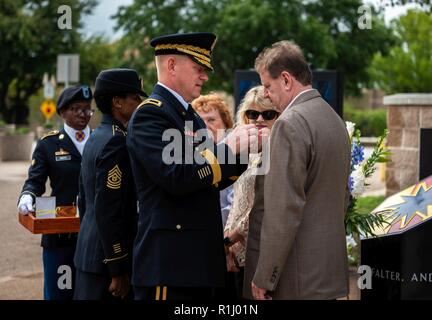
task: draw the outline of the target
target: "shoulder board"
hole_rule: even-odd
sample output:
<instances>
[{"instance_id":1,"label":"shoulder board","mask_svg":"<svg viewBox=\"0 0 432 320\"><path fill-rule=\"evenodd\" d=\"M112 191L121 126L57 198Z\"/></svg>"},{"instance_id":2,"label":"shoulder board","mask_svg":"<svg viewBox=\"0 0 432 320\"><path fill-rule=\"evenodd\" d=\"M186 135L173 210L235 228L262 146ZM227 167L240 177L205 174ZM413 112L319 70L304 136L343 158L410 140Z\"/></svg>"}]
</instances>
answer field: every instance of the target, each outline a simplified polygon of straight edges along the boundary
<instances>
[{"instance_id":1,"label":"shoulder board","mask_svg":"<svg viewBox=\"0 0 432 320\"><path fill-rule=\"evenodd\" d=\"M113 125L112 127L113 137L116 133L117 132L121 133L124 136L128 135L127 134L127 132L126 132L116 125Z\"/></svg>"},{"instance_id":2,"label":"shoulder board","mask_svg":"<svg viewBox=\"0 0 432 320\"><path fill-rule=\"evenodd\" d=\"M55 136L59 134L59 130L55 130L48 132L48 133L43 136L42 136L41 140L45 139L46 138L51 136Z\"/></svg>"},{"instance_id":3,"label":"shoulder board","mask_svg":"<svg viewBox=\"0 0 432 320\"><path fill-rule=\"evenodd\" d=\"M153 105L158 107L162 107L162 101L156 99L150 98L148 98L142 102L138 107L139 108L145 105Z\"/></svg>"}]
</instances>

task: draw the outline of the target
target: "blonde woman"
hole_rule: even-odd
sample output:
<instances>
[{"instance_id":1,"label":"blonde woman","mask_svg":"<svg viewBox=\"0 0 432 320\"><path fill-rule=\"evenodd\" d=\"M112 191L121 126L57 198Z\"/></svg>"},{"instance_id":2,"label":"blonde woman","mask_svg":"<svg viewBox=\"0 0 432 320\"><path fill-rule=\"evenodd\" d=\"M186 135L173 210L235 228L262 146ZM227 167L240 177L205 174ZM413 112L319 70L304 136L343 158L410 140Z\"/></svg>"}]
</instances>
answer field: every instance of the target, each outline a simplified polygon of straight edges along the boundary
<instances>
[{"instance_id":1,"label":"blonde woman","mask_svg":"<svg viewBox=\"0 0 432 320\"><path fill-rule=\"evenodd\" d=\"M249 227L249 213L252 208L255 196L254 192L256 168L261 164L261 153L256 154L251 154L248 168L239 178L234 185L234 200L230 211L228 217L224 232L225 238L225 244L228 249L227 262L228 271L236 272L235 277L236 296L240 298L242 294L243 276L245 262L246 244L247 235ZM260 131L262 136L269 136L271 128L279 115L279 113L265 96L263 86L258 86L249 90L242 101L237 114L237 124L254 124Z\"/></svg>"}]
</instances>

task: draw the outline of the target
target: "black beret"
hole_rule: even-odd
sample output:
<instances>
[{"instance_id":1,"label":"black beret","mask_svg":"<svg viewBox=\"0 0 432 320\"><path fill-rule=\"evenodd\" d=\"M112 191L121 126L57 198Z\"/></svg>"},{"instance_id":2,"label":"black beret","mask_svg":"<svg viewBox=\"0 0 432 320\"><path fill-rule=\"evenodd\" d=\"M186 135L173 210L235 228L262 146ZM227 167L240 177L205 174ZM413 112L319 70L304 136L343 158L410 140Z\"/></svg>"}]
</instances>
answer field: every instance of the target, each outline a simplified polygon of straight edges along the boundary
<instances>
[{"instance_id":1,"label":"black beret","mask_svg":"<svg viewBox=\"0 0 432 320\"><path fill-rule=\"evenodd\" d=\"M67 106L76 101L91 101L93 98L92 92L89 86L85 85L75 85L77 86L70 87L63 90L57 102L57 113L60 114L59 111L63 108Z\"/></svg>"},{"instance_id":2,"label":"black beret","mask_svg":"<svg viewBox=\"0 0 432 320\"><path fill-rule=\"evenodd\" d=\"M135 70L131 69L123 69L117 68L115 69L110 69L104 70L100 72L96 79L95 87L95 91L103 90L104 91L109 91L129 93L136 93L146 97L148 96L143 90L142 92L141 80L138 74Z\"/></svg>"},{"instance_id":3,"label":"black beret","mask_svg":"<svg viewBox=\"0 0 432 320\"><path fill-rule=\"evenodd\" d=\"M211 57L214 46L216 43L217 38L215 34L206 32L200 32L198 33L189 33L165 35L155 38L150 41L151 46L155 48L155 55L178 54L187 55L193 59L197 63L213 71L213 68L211 64Z\"/></svg>"}]
</instances>

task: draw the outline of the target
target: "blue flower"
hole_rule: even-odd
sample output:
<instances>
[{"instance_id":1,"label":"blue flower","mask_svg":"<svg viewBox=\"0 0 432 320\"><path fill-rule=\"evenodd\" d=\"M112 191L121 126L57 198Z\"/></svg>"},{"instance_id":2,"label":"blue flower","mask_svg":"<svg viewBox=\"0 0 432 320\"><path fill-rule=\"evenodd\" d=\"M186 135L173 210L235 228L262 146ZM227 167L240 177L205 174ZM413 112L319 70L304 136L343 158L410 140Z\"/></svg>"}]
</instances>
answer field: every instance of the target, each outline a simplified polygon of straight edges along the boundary
<instances>
[{"instance_id":1,"label":"blue flower","mask_svg":"<svg viewBox=\"0 0 432 320\"><path fill-rule=\"evenodd\" d=\"M351 155L352 160L351 162L351 166L352 168L364 160L364 147L362 146L357 142L353 142L352 146Z\"/></svg>"},{"instance_id":2,"label":"blue flower","mask_svg":"<svg viewBox=\"0 0 432 320\"><path fill-rule=\"evenodd\" d=\"M349 176L348 185L350 193L352 193L354 182L354 180L352 176L351 175Z\"/></svg>"}]
</instances>

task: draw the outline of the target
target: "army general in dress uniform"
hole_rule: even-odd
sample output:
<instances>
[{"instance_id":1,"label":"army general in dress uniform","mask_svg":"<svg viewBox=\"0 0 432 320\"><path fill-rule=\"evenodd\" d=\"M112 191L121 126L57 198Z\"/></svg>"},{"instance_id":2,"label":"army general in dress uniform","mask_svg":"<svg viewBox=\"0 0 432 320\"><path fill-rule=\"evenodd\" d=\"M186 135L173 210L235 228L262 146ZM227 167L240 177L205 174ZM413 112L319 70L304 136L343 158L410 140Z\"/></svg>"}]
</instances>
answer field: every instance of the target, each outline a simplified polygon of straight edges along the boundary
<instances>
[{"instance_id":1,"label":"army general in dress uniform","mask_svg":"<svg viewBox=\"0 0 432 320\"><path fill-rule=\"evenodd\" d=\"M51 196L56 196L56 206L70 206L75 205L78 192L78 184L81 165L81 154L90 134L88 123L93 112L91 108L92 93L89 87L80 85L65 89L61 94L57 103L57 111L64 120L64 127L60 130L53 131L44 136L38 143L32 157L32 162L28 172L28 177L24 184L19 200L18 209L21 214L27 214L34 211L35 198L44 195L47 178L49 178L52 191ZM73 261L76 243L77 234L47 234L42 236L44 279L44 300L68 300L73 298L73 281L75 271ZM58 283L59 278L62 274L60 266L67 266L71 268L65 271L71 271L72 280L66 282L66 287L59 288ZM72 285L68 286L68 282Z\"/></svg>"},{"instance_id":2,"label":"army general in dress uniform","mask_svg":"<svg viewBox=\"0 0 432 320\"><path fill-rule=\"evenodd\" d=\"M152 40L151 44L155 49L158 82L149 98L143 102L133 115L128 126L127 146L130 154L133 174L138 192L139 208L138 233L134 244L133 273L132 282L136 299L169 300L212 299L214 288L224 286L226 266L219 199L219 191L234 182L235 178L245 170L246 164L240 165L234 154L247 150L249 141L257 140L257 134L251 126L237 128L221 143L217 145L201 132L206 132L204 123L189 103L199 96L203 85L208 79L207 71L212 70L211 53L217 37L210 33L192 33L162 36ZM168 159L170 152L166 152L172 140L164 138L164 133L179 133L181 140L173 154L174 163ZM229 163L227 158L235 160Z\"/></svg>"},{"instance_id":3,"label":"army general in dress uniform","mask_svg":"<svg viewBox=\"0 0 432 320\"><path fill-rule=\"evenodd\" d=\"M75 299L86 300L112 299L114 297L125 298L129 292L132 256L132 244L136 233L137 215L136 195L132 178L128 153L126 147L126 126L133 112L142 101L141 96L148 97L141 89L141 81L136 71L129 69L109 69L101 72L96 79L95 90L95 99L97 106L103 114L102 123L93 133L84 150L80 180L79 204L81 224L75 257L75 263L77 270Z\"/></svg>"}]
</instances>

